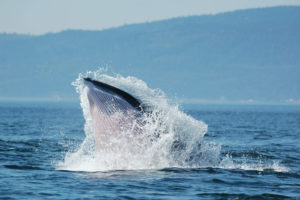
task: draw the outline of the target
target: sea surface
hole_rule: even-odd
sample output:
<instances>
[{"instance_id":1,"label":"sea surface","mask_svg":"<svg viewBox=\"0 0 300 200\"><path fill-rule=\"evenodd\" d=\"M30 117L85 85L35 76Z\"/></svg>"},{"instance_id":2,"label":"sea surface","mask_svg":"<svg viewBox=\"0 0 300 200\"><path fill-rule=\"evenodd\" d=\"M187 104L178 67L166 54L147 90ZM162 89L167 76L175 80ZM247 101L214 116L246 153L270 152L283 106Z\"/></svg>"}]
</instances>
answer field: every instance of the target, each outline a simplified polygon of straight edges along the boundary
<instances>
[{"instance_id":1,"label":"sea surface","mask_svg":"<svg viewBox=\"0 0 300 200\"><path fill-rule=\"evenodd\" d=\"M69 153L76 152L86 137L84 128L85 120L79 103L0 102L0 199L181 199L300 199L300 106L230 105L191 105L179 106L183 112L197 120L203 121L208 128L203 140L216 147L211 159L216 159L211 165L194 165L182 167L174 166L164 168L126 169L86 170L81 166L80 170L76 170L76 166L67 166L78 162L64 163ZM82 166L89 166L89 160L84 159L79 162L87 162ZM94 159L92 165L97 165Z\"/></svg>"}]
</instances>

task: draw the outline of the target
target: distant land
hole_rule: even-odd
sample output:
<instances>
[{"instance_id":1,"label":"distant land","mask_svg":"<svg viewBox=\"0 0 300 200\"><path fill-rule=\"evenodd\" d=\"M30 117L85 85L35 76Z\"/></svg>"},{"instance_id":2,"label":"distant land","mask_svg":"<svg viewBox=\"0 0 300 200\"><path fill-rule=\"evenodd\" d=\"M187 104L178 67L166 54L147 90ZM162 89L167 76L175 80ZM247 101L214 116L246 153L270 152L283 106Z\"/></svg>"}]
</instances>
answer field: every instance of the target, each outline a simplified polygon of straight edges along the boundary
<instances>
[{"instance_id":1,"label":"distant land","mask_svg":"<svg viewBox=\"0 0 300 200\"><path fill-rule=\"evenodd\" d=\"M159 88L166 92L168 96L184 100L185 102L248 103L300 103L300 6L276 7L243 10L213 15L183 17L148 23L128 25L116 28L100 31L69 30L58 33L51 33L39 36L0 33L0 100L77 100L78 96L70 82L75 80L79 73L97 69L101 66L109 66L111 71L126 76L134 76L143 80L152 88Z\"/></svg>"}]
</instances>

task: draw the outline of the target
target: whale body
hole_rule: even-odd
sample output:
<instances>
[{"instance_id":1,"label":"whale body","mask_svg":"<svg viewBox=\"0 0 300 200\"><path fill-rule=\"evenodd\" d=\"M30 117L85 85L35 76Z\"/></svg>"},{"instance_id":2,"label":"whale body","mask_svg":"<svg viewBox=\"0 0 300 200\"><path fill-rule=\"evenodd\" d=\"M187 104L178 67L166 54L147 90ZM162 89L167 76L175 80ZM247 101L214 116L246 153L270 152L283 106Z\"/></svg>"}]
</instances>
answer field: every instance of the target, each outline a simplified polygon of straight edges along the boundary
<instances>
[{"instance_id":1,"label":"whale body","mask_svg":"<svg viewBox=\"0 0 300 200\"><path fill-rule=\"evenodd\" d=\"M95 141L98 149L110 151L116 149L116 141L118 141L118 138L122 137L123 141L129 140L127 141L130 142L132 135L140 134L141 130L142 124L141 116L143 115L144 109L143 105L140 100L136 98L132 95L118 88L108 84L88 78L84 78L84 84L87 89L87 96L89 104L90 113L92 117L94 129L95 137Z\"/></svg>"}]
</instances>

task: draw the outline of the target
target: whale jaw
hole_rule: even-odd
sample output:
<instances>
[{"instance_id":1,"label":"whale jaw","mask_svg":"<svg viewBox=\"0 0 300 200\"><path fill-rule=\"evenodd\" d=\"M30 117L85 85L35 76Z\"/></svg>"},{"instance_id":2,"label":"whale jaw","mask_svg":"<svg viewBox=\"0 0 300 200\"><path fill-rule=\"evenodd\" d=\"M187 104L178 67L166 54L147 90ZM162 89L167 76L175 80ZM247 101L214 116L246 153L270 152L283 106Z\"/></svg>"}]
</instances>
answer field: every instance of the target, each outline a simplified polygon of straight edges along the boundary
<instances>
[{"instance_id":1,"label":"whale jaw","mask_svg":"<svg viewBox=\"0 0 300 200\"><path fill-rule=\"evenodd\" d=\"M122 138L130 142L130 138L133 135L139 134L142 124L140 118L142 114L142 109L140 101L128 93L115 87L102 82L96 81L88 78L84 78L84 83L87 89L87 96L89 104L90 112L93 122L94 132L95 136L95 140L98 149L109 151L117 149L119 144L117 144L118 138Z\"/></svg>"}]
</instances>

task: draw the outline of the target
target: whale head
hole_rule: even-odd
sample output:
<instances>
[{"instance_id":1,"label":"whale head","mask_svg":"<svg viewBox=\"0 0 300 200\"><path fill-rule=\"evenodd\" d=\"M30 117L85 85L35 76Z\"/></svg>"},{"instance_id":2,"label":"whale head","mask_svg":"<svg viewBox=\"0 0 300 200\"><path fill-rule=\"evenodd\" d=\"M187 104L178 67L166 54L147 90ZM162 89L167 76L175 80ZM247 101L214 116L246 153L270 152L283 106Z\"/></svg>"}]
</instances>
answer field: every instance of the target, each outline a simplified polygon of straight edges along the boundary
<instances>
[{"instance_id":1,"label":"whale head","mask_svg":"<svg viewBox=\"0 0 300 200\"><path fill-rule=\"evenodd\" d=\"M118 88L108 84L88 78L84 78L84 84L87 89L87 96L89 104L90 113L92 117L94 129L95 139L98 149L110 149L110 150L114 148L113 141L118 137L125 133L132 132L132 134L137 134L138 130L138 126L142 123L139 120L143 112L143 108L141 102L136 98L132 95Z\"/></svg>"}]
</instances>

